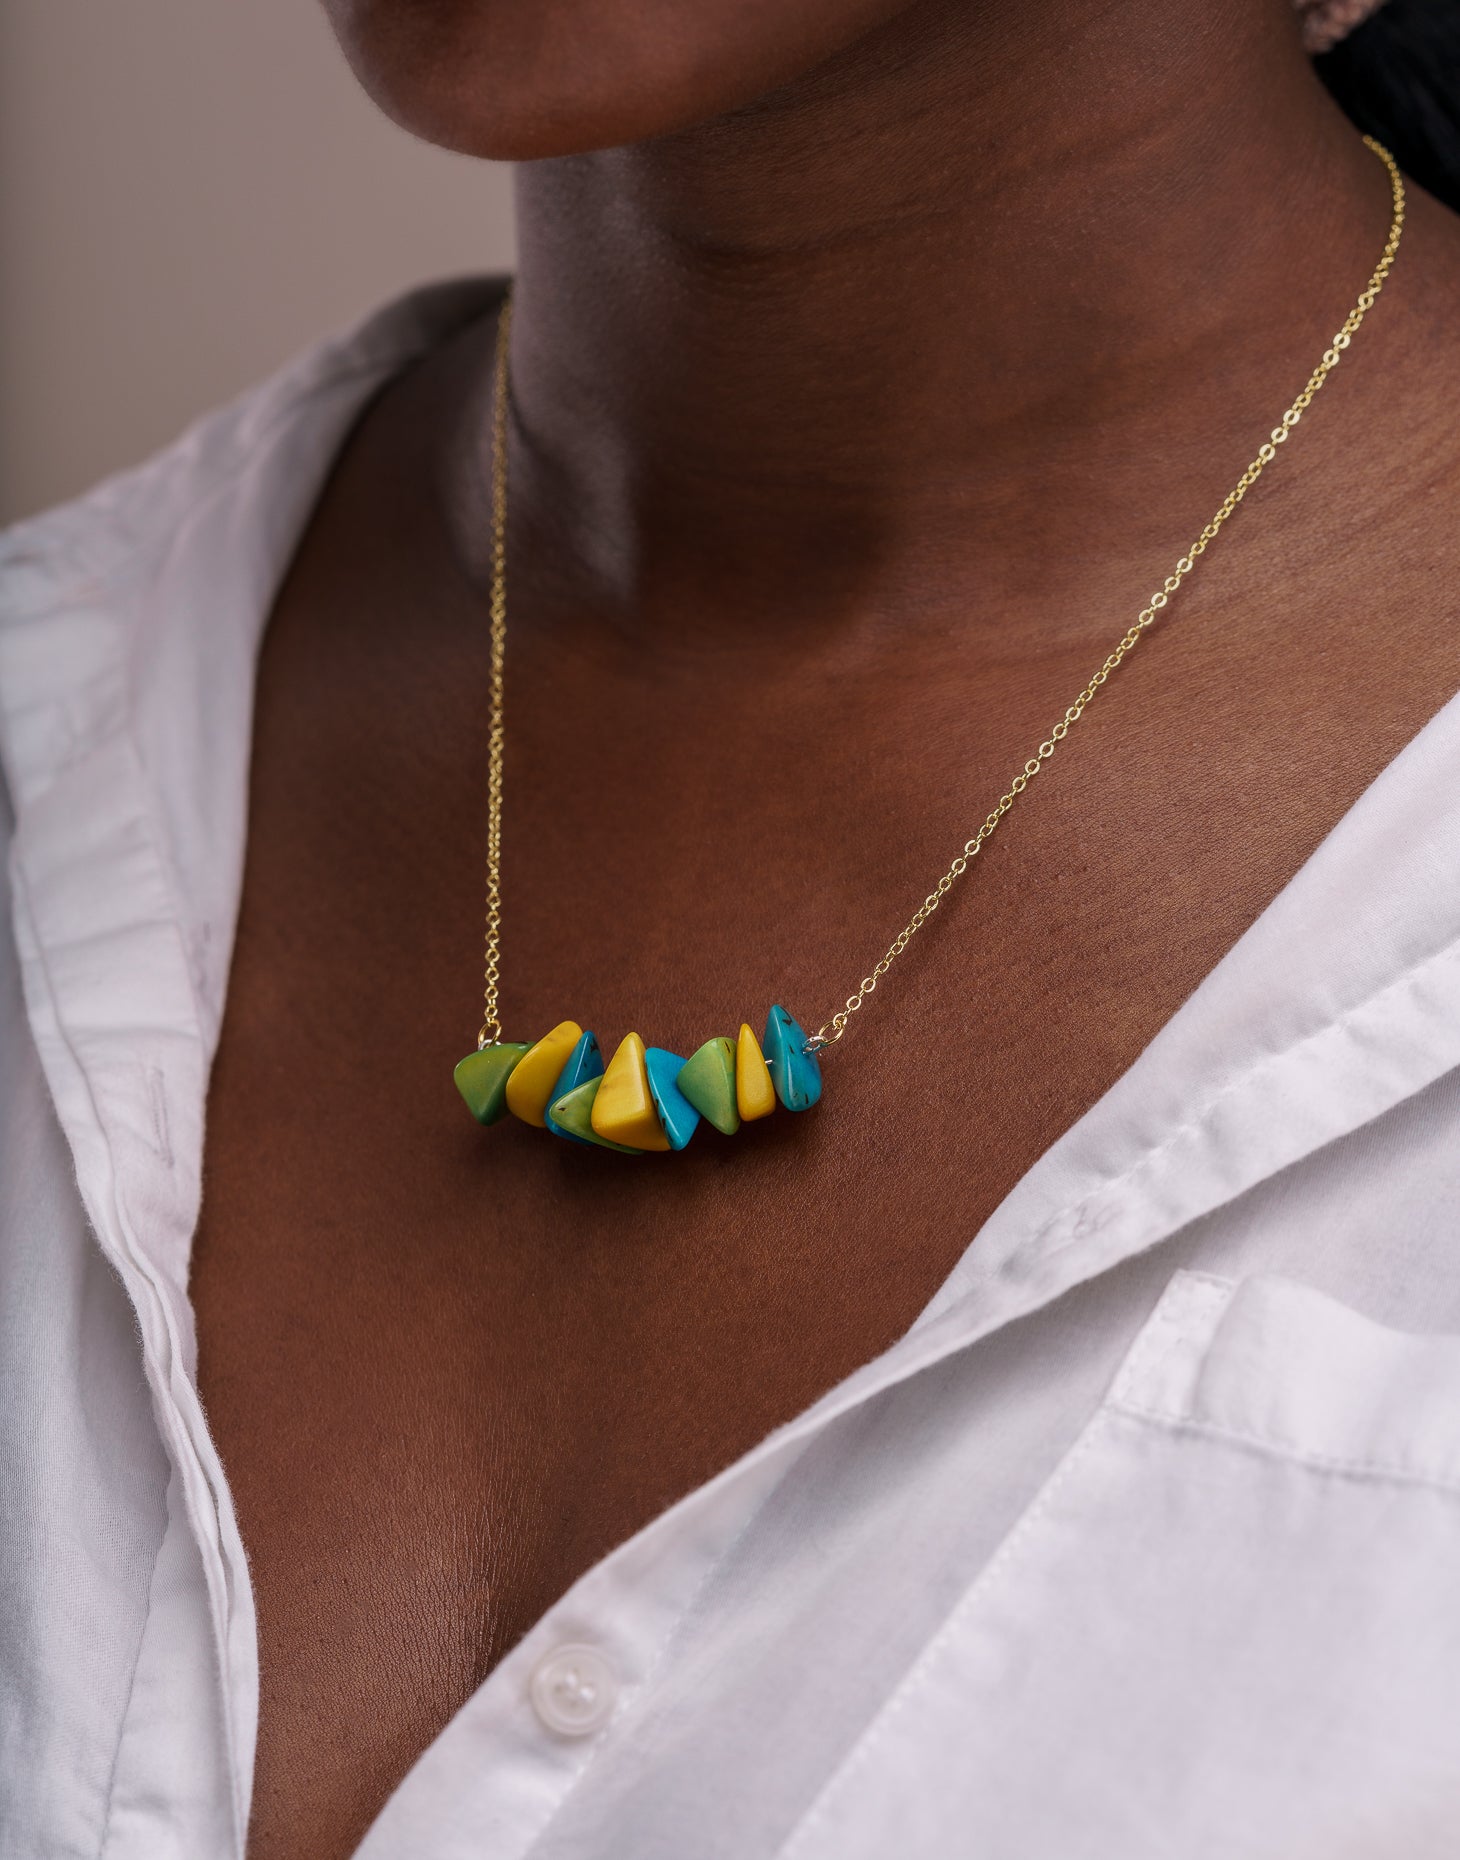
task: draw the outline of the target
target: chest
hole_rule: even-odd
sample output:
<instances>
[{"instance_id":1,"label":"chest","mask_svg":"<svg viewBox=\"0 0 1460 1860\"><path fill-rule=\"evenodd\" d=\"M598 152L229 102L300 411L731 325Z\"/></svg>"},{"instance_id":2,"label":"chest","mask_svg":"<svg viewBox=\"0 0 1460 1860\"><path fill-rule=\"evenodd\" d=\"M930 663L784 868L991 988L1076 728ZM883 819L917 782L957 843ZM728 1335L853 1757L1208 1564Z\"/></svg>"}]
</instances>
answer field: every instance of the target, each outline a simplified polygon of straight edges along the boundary
<instances>
[{"instance_id":1,"label":"chest","mask_svg":"<svg viewBox=\"0 0 1460 1860\"><path fill-rule=\"evenodd\" d=\"M474 1040L482 939L485 669L476 614L435 641L388 623L404 601L341 596L336 563L306 548L277 611L261 671L244 901L209 1114L204 1211L193 1267L202 1392L231 1482L255 1579L263 1660L255 1844L276 1855L348 1853L396 1780L498 1660L585 1568L904 1332L1011 1186L1125 1069L1443 695L1433 664L1321 765L1286 755L1292 717L1253 681L1235 703L1192 706L1203 681L1200 634L1175 636L1149 664L1138 729L1092 716L873 995L827 1069L823 1104L721 1137L706 1127L682 1155L626 1158L580 1148L512 1122L481 1131L458 1102L450 1070ZM682 1053L781 1002L815 1027L869 969L1031 747L1028 719L1058 708L1079 656L992 684L948 663L908 702L863 663L839 666L813 731L795 679L768 686L754 667L622 667L521 642L507 766L503 1011L507 1037L530 1039L571 1015L612 1045L628 1029Z\"/></svg>"}]
</instances>

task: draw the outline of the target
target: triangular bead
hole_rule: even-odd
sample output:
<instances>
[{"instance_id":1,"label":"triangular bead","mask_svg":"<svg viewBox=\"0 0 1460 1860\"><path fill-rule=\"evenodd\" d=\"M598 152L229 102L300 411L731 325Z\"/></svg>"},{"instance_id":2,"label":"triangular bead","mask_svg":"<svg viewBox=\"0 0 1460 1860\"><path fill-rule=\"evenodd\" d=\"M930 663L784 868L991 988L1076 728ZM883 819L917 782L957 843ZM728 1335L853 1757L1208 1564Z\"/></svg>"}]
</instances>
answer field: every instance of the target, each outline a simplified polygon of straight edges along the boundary
<instances>
[{"instance_id":1,"label":"triangular bead","mask_svg":"<svg viewBox=\"0 0 1460 1860\"><path fill-rule=\"evenodd\" d=\"M700 1120L701 1114L678 1088L677 1078L685 1063L681 1056L657 1047L647 1049L645 1056L646 1071L652 1098L661 1125L673 1151L684 1149Z\"/></svg>"},{"instance_id":2,"label":"triangular bead","mask_svg":"<svg viewBox=\"0 0 1460 1860\"><path fill-rule=\"evenodd\" d=\"M521 1121L542 1128L546 1123L545 1113L564 1065L582 1035L582 1028L574 1021L568 1020L561 1023L528 1050L510 1076L507 1087L506 1100L508 1110Z\"/></svg>"},{"instance_id":3,"label":"triangular bead","mask_svg":"<svg viewBox=\"0 0 1460 1860\"><path fill-rule=\"evenodd\" d=\"M782 1006L776 1005L771 1008L767 1023L764 1050L771 1078L780 1101L789 1111L805 1111L820 1099L822 1085L821 1070L817 1059L803 1051L807 1036L804 1031Z\"/></svg>"},{"instance_id":4,"label":"triangular bead","mask_svg":"<svg viewBox=\"0 0 1460 1860\"><path fill-rule=\"evenodd\" d=\"M725 1037L716 1037L705 1042L684 1064L677 1076L677 1087L686 1100L711 1124L725 1135L734 1135L739 1128L740 1120L735 1088L735 1043Z\"/></svg>"},{"instance_id":5,"label":"triangular bead","mask_svg":"<svg viewBox=\"0 0 1460 1860\"><path fill-rule=\"evenodd\" d=\"M592 1116L595 1101L603 1082L603 1076L593 1076L555 1101L549 1109L550 1127L560 1134L596 1146L631 1154L641 1153L636 1147L615 1142L600 1135L593 1127Z\"/></svg>"},{"instance_id":6,"label":"triangular bead","mask_svg":"<svg viewBox=\"0 0 1460 1860\"><path fill-rule=\"evenodd\" d=\"M760 1046L748 1024L741 1024L736 1053L736 1096L740 1116L745 1121L753 1121L765 1117L774 1111L776 1100L774 1088Z\"/></svg>"},{"instance_id":7,"label":"triangular bead","mask_svg":"<svg viewBox=\"0 0 1460 1860\"><path fill-rule=\"evenodd\" d=\"M506 1092L511 1073L530 1047L525 1043L501 1043L484 1047L467 1055L455 1066L454 1077L457 1087L478 1123L490 1125L501 1119L507 1111Z\"/></svg>"},{"instance_id":8,"label":"triangular bead","mask_svg":"<svg viewBox=\"0 0 1460 1860\"><path fill-rule=\"evenodd\" d=\"M574 1141L585 1142L590 1140L562 1127L553 1117L553 1105L585 1082L603 1076L604 1064L596 1035L587 1030L578 1039L553 1088L545 1116L546 1127L554 1134Z\"/></svg>"},{"instance_id":9,"label":"triangular bead","mask_svg":"<svg viewBox=\"0 0 1460 1860\"><path fill-rule=\"evenodd\" d=\"M620 1044L609 1063L593 1105L592 1119L595 1132L601 1137L642 1150L667 1151L672 1147L660 1124L649 1085L643 1040L635 1033L629 1033Z\"/></svg>"}]
</instances>

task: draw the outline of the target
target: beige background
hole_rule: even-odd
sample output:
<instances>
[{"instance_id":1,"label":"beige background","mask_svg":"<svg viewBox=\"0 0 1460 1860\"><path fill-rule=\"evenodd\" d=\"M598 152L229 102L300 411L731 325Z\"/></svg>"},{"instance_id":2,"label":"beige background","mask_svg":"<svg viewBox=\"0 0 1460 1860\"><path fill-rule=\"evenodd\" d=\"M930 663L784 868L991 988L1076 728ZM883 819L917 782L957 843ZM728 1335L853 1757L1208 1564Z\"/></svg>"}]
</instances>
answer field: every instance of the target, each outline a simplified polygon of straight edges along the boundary
<instances>
[{"instance_id":1,"label":"beige background","mask_svg":"<svg viewBox=\"0 0 1460 1860\"><path fill-rule=\"evenodd\" d=\"M197 414L266 373L304 343L416 279L511 264L511 223L507 171L423 147L386 122L356 89L313 0L0 0L0 521L68 496L163 444Z\"/></svg>"}]
</instances>

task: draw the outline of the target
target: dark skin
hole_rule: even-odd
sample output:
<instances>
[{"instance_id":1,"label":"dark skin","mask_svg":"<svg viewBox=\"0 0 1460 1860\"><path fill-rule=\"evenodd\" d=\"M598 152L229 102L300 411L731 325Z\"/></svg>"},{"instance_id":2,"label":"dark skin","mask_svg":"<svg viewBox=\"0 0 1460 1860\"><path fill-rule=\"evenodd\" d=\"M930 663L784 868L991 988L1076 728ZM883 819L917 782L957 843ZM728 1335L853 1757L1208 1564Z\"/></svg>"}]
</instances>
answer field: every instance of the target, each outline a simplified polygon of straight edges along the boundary
<instances>
[{"instance_id":1,"label":"dark skin","mask_svg":"<svg viewBox=\"0 0 1460 1860\"><path fill-rule=\"evenodd\" d=\"M492 317L480 316L380 395L346 447L277 603L261 663L245 898L213 1091L195 1279L202 1390L235 1496L257 1591L263 1675L252 1860L328 1860L350 1853L396 1782L498 1660L589 1565L901 1334L1017 1179L1116 1079L1460 680L1454 624L1458 245L1449 216L1417 198L1393 283L1291 447L828 1061L825 1104L665 1158L618 1159L515 1125L474 1127L449 1078L477 1030L486 748L487 477ZM341 35L373 93L407 124L473 153L535 158L522 173L514 390L504 1024L529 1039L563 1017L685 1051L782 1001L811 1026L839 1004L1224 495L1343 317L1383 245L1388 187L1296 52L1284 0L981 0L817 0L814 6L338 3Z\"/></svg>"}]
</instances>

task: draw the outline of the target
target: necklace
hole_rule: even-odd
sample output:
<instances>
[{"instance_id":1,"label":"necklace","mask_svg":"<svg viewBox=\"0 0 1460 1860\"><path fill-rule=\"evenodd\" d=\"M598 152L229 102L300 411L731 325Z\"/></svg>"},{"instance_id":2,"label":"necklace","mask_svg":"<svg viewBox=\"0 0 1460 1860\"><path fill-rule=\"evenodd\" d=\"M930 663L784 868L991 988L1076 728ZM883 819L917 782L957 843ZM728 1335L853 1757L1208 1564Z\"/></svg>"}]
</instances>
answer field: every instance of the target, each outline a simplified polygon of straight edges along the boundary
<instances>
[{"instance_id":1,"label":"necklace","mask_svg":"<svg viewBox=\"0 0 1460 1860\"><path fill-rule=\"evenodd\" d=\"M745 1023L736 1038L713 1036L686 1059L628 1033L605 1065L596 1035L566 1019L535 1042L503 1042L499 1013L506 591L507 451L511 298L504 305L497 330L492 454L491 655L484 1017L475 1049L455 1067L455 1082L477 1121L490 1125L508 1114L571 1140L632 1154L683 1149L702 1118L727 1136L776 1110L804 1111L819 1101L822 1086L819 1054L841 1040L848 1023L939 906L1096 696L1160 616L1310 406L1377 299L1397 254L1405 217L1404 183L1389 151L1367 135L1364 143L1385 165L1392 188L1392 221L1380 261L1307 382L1216 512L973 834L841 1009L809 1036L782 1006L771 1006L763 1040Z\"/></svg>"}]
</instances>

